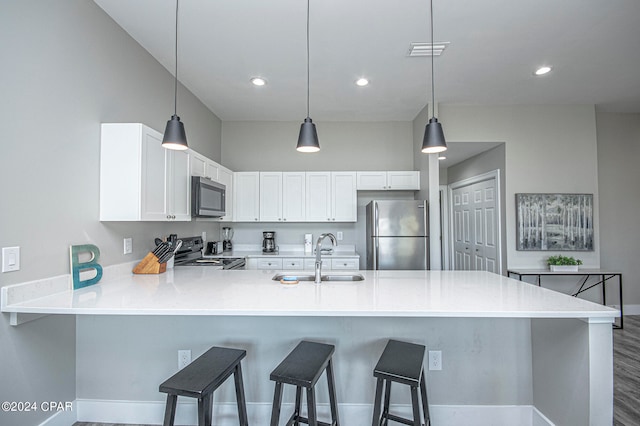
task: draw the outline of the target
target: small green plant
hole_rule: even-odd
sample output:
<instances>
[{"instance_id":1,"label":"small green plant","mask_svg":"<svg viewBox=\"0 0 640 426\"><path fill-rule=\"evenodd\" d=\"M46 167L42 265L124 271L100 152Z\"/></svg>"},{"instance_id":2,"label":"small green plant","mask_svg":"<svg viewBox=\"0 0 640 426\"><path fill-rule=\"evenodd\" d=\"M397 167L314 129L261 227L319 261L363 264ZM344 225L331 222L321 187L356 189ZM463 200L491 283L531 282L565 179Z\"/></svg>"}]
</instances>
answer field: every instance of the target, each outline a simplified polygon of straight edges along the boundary
<instances>
[{"instance_id":1,"label":"small green plant","mask_svg":"<svg viewBox=\"0 0 640 426\"><path fill-rule=\"evenodd\" d=\"M550 265L582 265L583 262L579 259L575 259L574 257L562 256L563 255L559 255L555 256L550 256L547 260L547 264Z\"/></svg>"}]
</instances>

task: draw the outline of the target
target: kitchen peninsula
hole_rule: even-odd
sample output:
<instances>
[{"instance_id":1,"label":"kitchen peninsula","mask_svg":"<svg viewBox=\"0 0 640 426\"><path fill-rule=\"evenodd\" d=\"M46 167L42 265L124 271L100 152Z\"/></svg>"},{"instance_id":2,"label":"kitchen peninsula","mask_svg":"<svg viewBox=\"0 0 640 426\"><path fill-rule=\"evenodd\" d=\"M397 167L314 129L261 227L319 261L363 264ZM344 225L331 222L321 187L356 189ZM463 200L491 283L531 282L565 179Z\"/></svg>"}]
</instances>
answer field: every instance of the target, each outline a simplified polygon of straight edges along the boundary
<instances>
[{"instance_id":1,"label":"kitchen peninsula","mask_svg":"<svg viewBox=\"0 0 640 426\"><path fill-rule=\"evenodd\" d=\"M162 397L157 392L157 384L175 368L175 352L161 349L165 341L173 349L194 348L194 357L214 344L248 349L245 371L250 421L256 425L266 424L272 393L268 372L302 338L336 344L335 363L341 414L346 425L368 425L373 395L372 367L389 337L424 344L428 350L442 350L443 371L427 371L428 390L434 419L449 418L454 411L480 424L516 424L611 425L612 413L613 376L612 355L612 324L619 311L488 272L452 271L357 271L366 278L360 282L301 282L290 286L271 280L276 271L214 271L209 268L183 267L158 276L135 276L128 273L106 274L100 284L76 291L62 290L39 298L33 284L25 297L26 283L2 288L2 311L14 313L78 315L78 329L91 331L91 342L78 342L78 404L99 404L95 401L146 401L162 416ZM217 410L234 406L231 388L216 397ZM144 341L145 351L123 358L129 340ZM130 420L154 423L156 417Z\"/></svg>"}]
</instances>

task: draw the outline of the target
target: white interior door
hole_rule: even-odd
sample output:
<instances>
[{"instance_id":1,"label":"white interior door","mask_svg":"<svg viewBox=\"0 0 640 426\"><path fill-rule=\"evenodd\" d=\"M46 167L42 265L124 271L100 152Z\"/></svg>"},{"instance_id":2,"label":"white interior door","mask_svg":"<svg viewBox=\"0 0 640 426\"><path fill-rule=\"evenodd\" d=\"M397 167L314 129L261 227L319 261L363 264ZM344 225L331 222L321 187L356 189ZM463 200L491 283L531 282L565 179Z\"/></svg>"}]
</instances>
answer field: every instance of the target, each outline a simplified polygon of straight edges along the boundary
<instances>
[{"instance_id":1,"label":"white interior door","mask_svg":"<svg viewBox=\"0 0 640 426\"><path fill-rule=\"evenodd\" d=\"M453 265L455 270L484 270L496 273L501 273L500 256L499 207L498 186L496 176L485 179L478 177L477 181L472 179L468 183L461 185L452 185L451 196L453 252Z\"/></svg>"}]
</instances>

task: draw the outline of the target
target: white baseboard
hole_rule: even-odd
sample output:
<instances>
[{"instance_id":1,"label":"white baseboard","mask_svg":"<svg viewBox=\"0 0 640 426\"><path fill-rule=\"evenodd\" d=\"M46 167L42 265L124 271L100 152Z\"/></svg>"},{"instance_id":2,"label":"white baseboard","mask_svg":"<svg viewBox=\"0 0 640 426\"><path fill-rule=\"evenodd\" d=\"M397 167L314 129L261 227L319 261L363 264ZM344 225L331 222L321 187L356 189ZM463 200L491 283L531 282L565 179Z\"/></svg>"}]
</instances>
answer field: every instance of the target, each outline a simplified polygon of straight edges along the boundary
<instances>
[{"instance_id":1,"label":"white baseboard","mask_svg":"<svg viewBox=\"0 0 640 426\"><path fill-rule=\"evenodd\" d=\"M129 401L80 399L74 402L74 412L58 413L39 426L70 426L74 421L93 422L141 424L162 424L165 405L164 401ZM529 405L511 406L475 405L430 405L431 423L443 426L514 426L553 426L555 425L534 407ZM370 426L373 408L371 404L339 404L340 423L351 426ZM214 405L213 417L215 426L237 426L237 406L233 403L219 403ZM194 400L179 397L175 425L190 425L197 424L197 406ZM256 426L268 425L271 411L271 403L248 403L247 407L249 423ZM411 418L411 407L407 405L392 405L391 410L394 414ZM331 419L328 404L318 404L318 414L320 419ZM283 404L281 421L289 416L293 409L293 404Z\"/></svg>"},{"instance_id":2,"label":"white baseboard","mask_svg":"<svg viewBox=\"0 0 640 426\"><path fill-rule=\"evenodd\" d=\"M74 424L77 420L77 404L75 400L72 403L71 410L66 407L60 411L55 411L51 407L51 413L53 415L39 425L40 426L69 426Z\"/></svg>"},{"instance_id":3,"label":"white baseboard","mask_svg":"<svg viewBox=\"0 0 640 426\"><path fill-rule=\"evenodd\" d=\"M640 315L640 305L636 304L625 304L624 307L624 314L625 316L630 315Z\"/></svg>"}]
</instances>

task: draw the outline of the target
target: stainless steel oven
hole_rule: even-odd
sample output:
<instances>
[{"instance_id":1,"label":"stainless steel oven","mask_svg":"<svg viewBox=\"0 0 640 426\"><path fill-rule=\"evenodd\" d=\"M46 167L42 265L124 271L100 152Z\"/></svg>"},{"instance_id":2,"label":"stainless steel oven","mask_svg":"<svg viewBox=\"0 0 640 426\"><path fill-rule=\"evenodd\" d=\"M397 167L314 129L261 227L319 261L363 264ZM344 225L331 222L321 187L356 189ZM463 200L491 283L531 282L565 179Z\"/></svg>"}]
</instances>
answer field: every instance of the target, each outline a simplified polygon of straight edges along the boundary
<instances>
[{"instance_id":1,"label":"stainless steel oven","mask_svg":"<svg viewBox=\"0 0 640 426\"><path fill-rule=\"evenodd\" d=\"M201 237L187 237L185 238L180 238L182 241L182 245L176 254L174 264L176 266L202 266L215 267L219 269L226 269L230 270L245 269L246 261L244 257L231 256L225 255L209 255L203 256L204 243Z\"/></svg>"}]
</instances>

